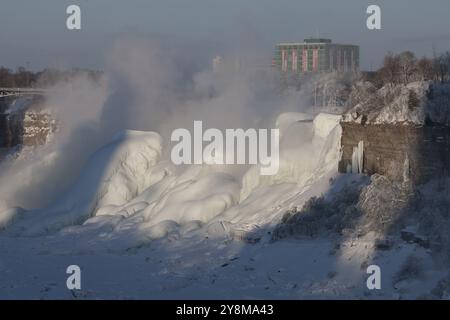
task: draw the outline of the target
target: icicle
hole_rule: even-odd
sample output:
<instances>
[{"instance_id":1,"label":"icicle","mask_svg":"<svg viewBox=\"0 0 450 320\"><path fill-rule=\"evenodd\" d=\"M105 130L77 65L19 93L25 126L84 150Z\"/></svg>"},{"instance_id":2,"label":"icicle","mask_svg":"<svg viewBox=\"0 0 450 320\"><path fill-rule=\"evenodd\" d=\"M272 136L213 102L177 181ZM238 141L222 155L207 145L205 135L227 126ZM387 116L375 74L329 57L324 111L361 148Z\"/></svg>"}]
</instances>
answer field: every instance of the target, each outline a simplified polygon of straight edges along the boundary
<instances>
[{"instance_id":1,"label":"icicle","mask_svg":"<svg viewBox=\"0 0 450 320\"><path fill-rule=\"evenodd\" d=\"M357 174L355 173L359 173L358 166L358 147L354 146L353 148L352 159L352 173Z\"/></svg>"},{"instance_id":2,"label":"icicle","mask_svg":"<svg viewBox=\"0 0 450 320\"><path fill-rule=\"evenodd\" d=\"M410 163L408 154L406 154L403 167L403 182L405 183L409 182L410 178Z\"/></svg>"},{"instance_id":3,"label":"icicle","mask_svg":"<svg viewBox=\"0 0 450 320\"><path fill-rule=\"evenodd\" d=\"M364 145L363 141L359 141L358 146L353 146L352 161L351 172L355 174L359 174L363 172L363 163Z\"/></svg>"},{"instance_id":4,"label":"icicle","mask_svg":"<svg viewBox=\"0 0 450 320\"><path fill-rule=\"evenodd\" d=\"M362 141L361 140L358 144L358 168L359 172L357 173L363 173L363 164L364 146L364 142Z\"/></svg>"}]
</instances>

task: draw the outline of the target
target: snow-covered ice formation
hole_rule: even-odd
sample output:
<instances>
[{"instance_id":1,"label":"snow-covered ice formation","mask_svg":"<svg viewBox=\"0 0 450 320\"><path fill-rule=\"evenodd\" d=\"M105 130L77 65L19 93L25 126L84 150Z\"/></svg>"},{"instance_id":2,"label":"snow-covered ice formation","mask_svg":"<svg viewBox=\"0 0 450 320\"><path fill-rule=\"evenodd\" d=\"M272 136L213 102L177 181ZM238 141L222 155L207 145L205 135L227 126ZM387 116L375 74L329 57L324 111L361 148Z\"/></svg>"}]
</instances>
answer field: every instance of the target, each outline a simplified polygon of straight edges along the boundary
<instances>
[{"instance_id":1,"label":"snow-covered ice formation","mask_svg":"<svg viewBox=\"0 0 450 320\"><path fill-rule=\"evenodd\" d=\"M337 193L347 184L357 184L363 181L358 175L339 175L337 171L341 139L340 115L320 114L314 117L291 113L278 116L277 125L281 130L279 173L273 176L260 176L257 166L249 167L243 176L226 166L210 165L176 166L163 157L162 139L157 132L122 131L89 158L79 176L63 195L45 208L28 210L10 207L0 202L0 217L6 227L0 234L0 297L47 298L116 298L304 298L336 298L373 296L400 297L390 289L379 294L367 292L365 285L365 271L361 266L371 260L383 266L383 279L392 279L399 267L413 253L423 260L425 269L430 263L426 249L399 246L380 257L374 255L375 241L370 233L363 239L345 239L337 249L334 239L291 240L271 242L271 233L289 209L302 207L310 197ZM65 286L65 268L70 264L81 265L86 279L82 290L70 293ZM429 288L420 288L428 291L445 273L430 273Z\"/></svg>"},{"instance_id":2,"label":"snow-covered ice formation","mask_svg":"<svg viewBox=\"0 0 450 320\"><path fill-rule=\"evenodd\" d=\"M96 225L112 225L111 233L133 232L151 240L165 235L171 230L180 228L189 229L215 223L228 224L236 229L244 229L249 225L261 227L275 219L295 196L307 190L323 177L335 174L340 150L340 116L319 113L312 122L311 116L298 113L281 114L277 120L277 125L282 126L284 134L281 142L280 171L274 176L260 176L257 165L250 168L242 178L219 166L198 165L183 167L174 166L170 161L162 159L162 138L155 132L124 131L120 133L108 144L97 151L90 157L76 181L64 194L48 207L22 212L18 220L8 228L8 232L18 235L34 236L57 232L70 226L83 230L84 225L91 229ZM1 214L10 217L12 212L10 208ZM210 233L214 227L207 227Z\"/></svg>"}]
</instances>

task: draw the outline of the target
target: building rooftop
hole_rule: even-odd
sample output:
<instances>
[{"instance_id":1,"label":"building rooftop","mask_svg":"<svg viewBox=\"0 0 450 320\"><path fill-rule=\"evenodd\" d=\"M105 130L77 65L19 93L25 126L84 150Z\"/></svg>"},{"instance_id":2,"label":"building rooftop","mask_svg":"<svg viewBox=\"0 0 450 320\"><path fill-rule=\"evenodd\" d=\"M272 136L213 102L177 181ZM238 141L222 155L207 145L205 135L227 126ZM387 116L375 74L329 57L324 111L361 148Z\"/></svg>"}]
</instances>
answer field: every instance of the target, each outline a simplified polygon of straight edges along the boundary
<instances>
[{"instance_id":1,"label":"building rooftop","mask_svg":"<svg viewBox=\"0 0 450 320\"><path fill-rule=\"evenodd\" d=\"M332 44L332 41L331 39L319 38L308 38L301 42L282 42L277 44L277 46L296 46L308 44ZM357 46L357 45L333 43L334 45L347 46Z\"/></svg>"},{"instance_id":2,"label":"building rooftop","mask_svg":"<svg viewBox=\"0 0 450 320\"><path fill-rule=\"evenodd\" d=\"M331 39L317 38L307 38L309 39L304 39L304 43L331 43L332 41Z\"/></svg>"}]
</instances>

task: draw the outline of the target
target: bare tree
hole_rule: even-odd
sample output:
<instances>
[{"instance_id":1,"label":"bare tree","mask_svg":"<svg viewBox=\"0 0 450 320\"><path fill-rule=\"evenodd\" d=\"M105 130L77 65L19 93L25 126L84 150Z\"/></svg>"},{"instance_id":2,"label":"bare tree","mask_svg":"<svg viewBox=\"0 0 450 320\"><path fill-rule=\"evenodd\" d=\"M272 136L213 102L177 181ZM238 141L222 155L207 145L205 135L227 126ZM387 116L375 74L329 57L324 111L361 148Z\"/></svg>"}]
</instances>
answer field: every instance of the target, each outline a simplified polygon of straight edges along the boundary
<instances>
[{"instance_id":1,"label":"bare tree","mask_svg":"<svg viewBox=\"0 0 450 320\"><path fill-rule=\"evenodd\" d=\"M450 80L449 78L450 68L450 52L448 51L434 58L434 69L436 80L441 82L445 82Z\"/></svg>"},{"instance_id":2,"label":"bare tree","mask_svg":"<svg viewBox=\"0 0 450 320\"><path fill-rule=\"evenodd\" d=\"M9 69L2 67L0 67L0 87L14 87L15 85L15 80L13 72Z\"/></svg>"},{"instance_id":3,"label":"bare tree","mask_svg":"<svg viewBox=\"0 0 450 320\"><path fill-rule=\"evenodd\" d=\"M382 67L378 70L376 78L376 82L381 86L385 84L394 84L398 82L400 71L400 62L399 57L393 54L394 53L390 53L385 56Z\"/></svg>"},{"instance_id":4,"label":"bare tree","mask_svg":"<svg viewBox=\"0 0 450 320\"><path fill-rule=\"evenodd\" d=\"M424 81L429 80L433 80L434 77L433 62L432 60L425 57L424 57L420 59L419 59L416 64L417 74L417 78L416 80Z\"/></svg>"},{"instance_id":5,"label":"bare tree","mask_svg":"<svg viewBox=\"0 0 450 320\"><path fill-rule=\"evenodd\" d=\"M424 57L418 60L411 51L406 51L396 55L391 53L390 53L384 57L383 66L376 72L376 76L374 78L374 83L379 87L389 84L401 84L405 85L413 81L439 80L443 82L450 80L450 52L447 52L431 59Z\"/></svg>"},{"instance_id":6,"label":"bare tree","mask_svg":"<svg viewBox=\"0 0 450 320\"><path fill-rule=\"evenodd\" d=\"M399 82L405 85L409 83L413 78L416 72L416 59L414 55L411 51L406 51L401 53L400 53L397 58L398 58L399 68L400 73L399 76Z\"/></svg>"}]
</instances>

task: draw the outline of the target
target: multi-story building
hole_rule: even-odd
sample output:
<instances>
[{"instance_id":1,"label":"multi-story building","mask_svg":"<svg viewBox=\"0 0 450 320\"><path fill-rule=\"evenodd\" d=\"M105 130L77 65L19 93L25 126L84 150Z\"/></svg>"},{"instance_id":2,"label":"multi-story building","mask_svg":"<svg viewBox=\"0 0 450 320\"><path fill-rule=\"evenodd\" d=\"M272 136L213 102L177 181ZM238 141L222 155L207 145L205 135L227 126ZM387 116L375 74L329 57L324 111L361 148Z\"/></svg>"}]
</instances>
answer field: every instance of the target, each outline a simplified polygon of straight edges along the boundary
<instances>
[{"instance_id":1,"label":"multi-story building","mask_svg":"<svg viewBox=\"0 0 450 320\"><path fill-rule=\"evenodd\" d=\"M303 43L281 43L276 46L274 65L279 68L282 72L298 73L317 72L329 72L333 71L344 72L351 72L359 70L359 47L355 45L334 44L328 39L319 39L312 38L305 39Z\"/></svg>"}]
</instances>

